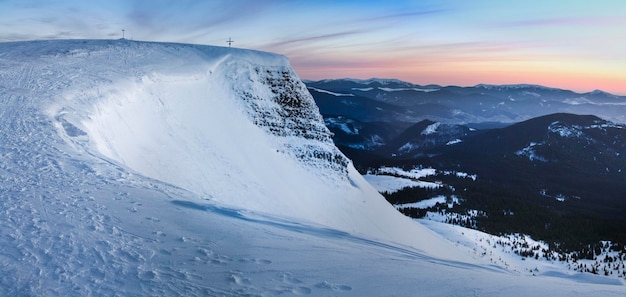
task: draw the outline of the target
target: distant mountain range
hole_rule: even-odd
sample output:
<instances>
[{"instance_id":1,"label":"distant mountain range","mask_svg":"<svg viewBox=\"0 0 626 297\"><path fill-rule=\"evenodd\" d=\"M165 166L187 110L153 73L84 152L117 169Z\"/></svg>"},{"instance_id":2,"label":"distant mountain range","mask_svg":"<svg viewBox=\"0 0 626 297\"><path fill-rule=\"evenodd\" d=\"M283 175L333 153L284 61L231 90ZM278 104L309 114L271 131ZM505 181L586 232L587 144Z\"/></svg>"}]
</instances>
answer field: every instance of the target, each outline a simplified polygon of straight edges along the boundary
<instances>
[{"instance_id":1,"label":"distant mountain range","mask_svg":"<svg viewBox=\"0 0 626 297\"><path fill-rule=\"evenodd\" d=\"M315 98L322 114L329 115L344 115L363 122L415 123L425 119L441 122L459 124L494 122L503 123L513 123L544 115L556 113L593 114L610 121L622 123L626 122L626 96L617 96L599 90L587 93L577 93L572 91L527 84L511 85L490 85L482 84L471 87L428 85L423 86L392 79L371 79L367 80L345 79L333 79L335 80L304 81Z\"/></svg>"},{"instance_id":2,"label":"distant mountain range","mask_svg":"<svg viewBox=\"0 0 626 297\"><path fill-rule=\"evenodd\" d=\"M626 244L626 195L626 125L621 124L626 114L626 98L599 91L581 94L570 91L531 85L520 85L459 87L421 86L395 80L357 80L346 79L307 82L308 88L318 104L327 126L334 134L334 141L362 172L384 166L411 168L417 166L459 171L478 175L476 180L444 180L459 191L456 195L464 199L460 212L475 208L490 215L477 221L479 229L495 233L526 233L545 240L567 245L609 239ZM510 212L516 216L502 216Z\"/></svg>"}]
</instances>

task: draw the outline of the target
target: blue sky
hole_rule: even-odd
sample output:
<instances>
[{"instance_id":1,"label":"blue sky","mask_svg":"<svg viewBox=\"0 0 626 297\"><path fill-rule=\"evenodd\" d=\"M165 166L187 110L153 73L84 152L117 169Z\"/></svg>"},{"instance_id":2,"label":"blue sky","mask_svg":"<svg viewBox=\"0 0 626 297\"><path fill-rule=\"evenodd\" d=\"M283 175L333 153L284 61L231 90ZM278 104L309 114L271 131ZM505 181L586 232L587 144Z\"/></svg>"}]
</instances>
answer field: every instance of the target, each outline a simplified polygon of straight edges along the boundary
<instances>
[{"instance_id":1,"label":"blue sky","mask_svg":"<svg viewBox=\"0 0 626 297\"><path fill-rule=\"evenodd\" d=\"M287 55L301 78L312 79L350 77L359 78L382 77L398 78L420 84L471 85L482 83L529 83L587 91L598 89L626 95L626 1L535 0L517 1L494 0L386 1L323 1L285 0L254 1L244 0L217 1L183 0L175 1L153 0L110 0L106 1L46 0L0 0L0 41L29 40L33 39L120 38L124 28L128 39L193 43L226 46L226 40L231 36L235 42L233 46L276 52Z\"/></svg>"}]
</instances>

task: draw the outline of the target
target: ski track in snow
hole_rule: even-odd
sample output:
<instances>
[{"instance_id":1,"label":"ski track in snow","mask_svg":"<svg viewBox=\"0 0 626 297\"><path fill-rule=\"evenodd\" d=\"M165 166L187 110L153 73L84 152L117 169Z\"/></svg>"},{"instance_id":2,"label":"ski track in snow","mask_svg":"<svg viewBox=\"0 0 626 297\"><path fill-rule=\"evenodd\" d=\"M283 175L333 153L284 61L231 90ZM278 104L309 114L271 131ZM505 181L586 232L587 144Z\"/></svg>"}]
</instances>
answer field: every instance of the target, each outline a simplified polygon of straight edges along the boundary
<instances>
[{"instance_id":1,"label":"ski track in snow","mask_svg":"<svg viewBox=\"0 0 626 297\"><path fill-rule=\"evenodd\" d=\"M0 54L0 207L0 296L277 296L307 295L316 296L414 296L418 291L420 296L500 296L512 291L521 296L540 295L563 296L624 296L624 286L580 283L557 277L529 277L514 275L498 266L438 257L416 249L312 223L270 214L225 206L183 188L144 176L83 146L88 139L87 133L72 120L74 110L65 110L51 115L43 107L50 106L78 82L110 83L110 69L102 66L99 73L84 67L85 58L102 52L82 50L80 46L65 52L44 43L0 44L8 53ZM112 42L102 41L99 46L116 48L108 59L121 59L152 65L143 59L149 47L117 46L127 41ZM163 44L163 50L173 55L182 50L180 46ZM16 51L26 51L35 63L21 55L15 56ZM130 68L125 70L130 77L142 76Z\"/></svg>"}]
</instances>

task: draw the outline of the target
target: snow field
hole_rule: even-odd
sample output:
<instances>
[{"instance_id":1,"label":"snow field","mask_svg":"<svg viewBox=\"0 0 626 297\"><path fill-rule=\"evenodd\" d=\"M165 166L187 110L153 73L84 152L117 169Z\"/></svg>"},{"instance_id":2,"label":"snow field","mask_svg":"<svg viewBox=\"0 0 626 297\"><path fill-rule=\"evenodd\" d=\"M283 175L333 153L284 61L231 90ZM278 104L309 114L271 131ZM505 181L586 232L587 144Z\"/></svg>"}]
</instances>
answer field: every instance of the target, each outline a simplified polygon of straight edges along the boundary
<instances>
[{"instance_id":1,"label":"snow field","mask_svg":"<svg viewBox=\"0 0 626 297\"><path fill-rule=\"evenodd\" d=\"M238 57L233 64L231 56L223 59L216 59L222 64L207 66L211 71L205 71L201 61L191 64L177 65L174 78L153 68L149 74L135 73L130 83L112 84L89 87L98 90L99 96L81 90L77 95L73 90L64 92L64 97L69 98L68 109L74 110L75 124L83 128L90 141L84 144L86 150L147 177L166 182L193 192L201 197L233 207L304 220L361 235L390 240L437 254L443 251L453 252L446 241L397 213L353 168L349 168L348 181L327 180L333 173L324 168L305 168L293 158L281 153L280 139L271 136L251 122L244 113L244 108L233 94L248 77L246 68L240 62L261 65L252 57ZM396 226L410 224L409 232L417 232L412 236ZM262 89L251 89L254 94L264 94ZM134 71L140 71L143 66L137 65ZM226 78L237 78L234 82Z\"/></svg>"}]
</instances>

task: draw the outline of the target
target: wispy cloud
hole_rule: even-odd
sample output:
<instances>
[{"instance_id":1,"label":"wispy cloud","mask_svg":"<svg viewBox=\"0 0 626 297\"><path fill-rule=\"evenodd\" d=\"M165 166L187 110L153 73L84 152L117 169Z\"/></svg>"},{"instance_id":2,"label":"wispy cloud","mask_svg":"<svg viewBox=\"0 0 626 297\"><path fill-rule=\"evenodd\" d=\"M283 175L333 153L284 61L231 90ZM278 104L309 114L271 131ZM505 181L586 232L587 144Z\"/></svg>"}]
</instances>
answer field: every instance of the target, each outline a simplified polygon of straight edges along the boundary
<instances>
[{"instance_id":1,"label":"wispy cloud","mask_svg":"<svg viewBox=\"0 0 626 297\"><path fill-rule=\"evenodd\" d=\"M45 36L46 39L66 39L70 38L74 36L74 33L70 31L64 31L60 32L57 32L57 33Z\"/></svg>"},{"instance_id":2,"label":"wispy cloud","mask_svg":"<svg viewBox=\"0 0 626 297\"><path fill-rule=\"evenodd\" d=\"M417 16L440 14L445 13L451 11L448 9L431 9L427 10L422 10L406 12L389 14L382 15L364 19L361 21L368 21L387 20L391 19L392 20L398 19L409 18Z\"/></svg>"},{"instance_id":3,"label":"wispy cloud","mask_svg":"<svg viewBox=\"0 0 626 297\"><path fill-rule=\"evenodd\" d=\"M619 24L624 25L626 22L624 18L604 17L559 17L557 18L543 18L533 19L517 20L498 23L497 26L510 27L524 27L547 26L611 26Z\"/></svg>"},{"instance_id":4,"label":"wispy cloud","mask_svg":"<svg viewBox=\"0 0 626 297\"><path fill-rule=\"evenodd\" d=\"M335 39L348 36L353 35L364 33L364 30L353 30L349 31L339 32L317 35L309 36L290 39L284 40L277 42L268 44L267 47L276 48L292 44L301 43L306 43L315 41L319 41Z\"/></svg>"},{"instance_id":5,"label":"wispy cloud","mask_svg":"<svg viewBox=\"0 0 626 297\"><path fill-rule=\"evenodd\" d=\"M40 38L40 35L32 34L12 33L0 33L0 41L14 41L31 40Z\"/></svg>"}]
</instances>

